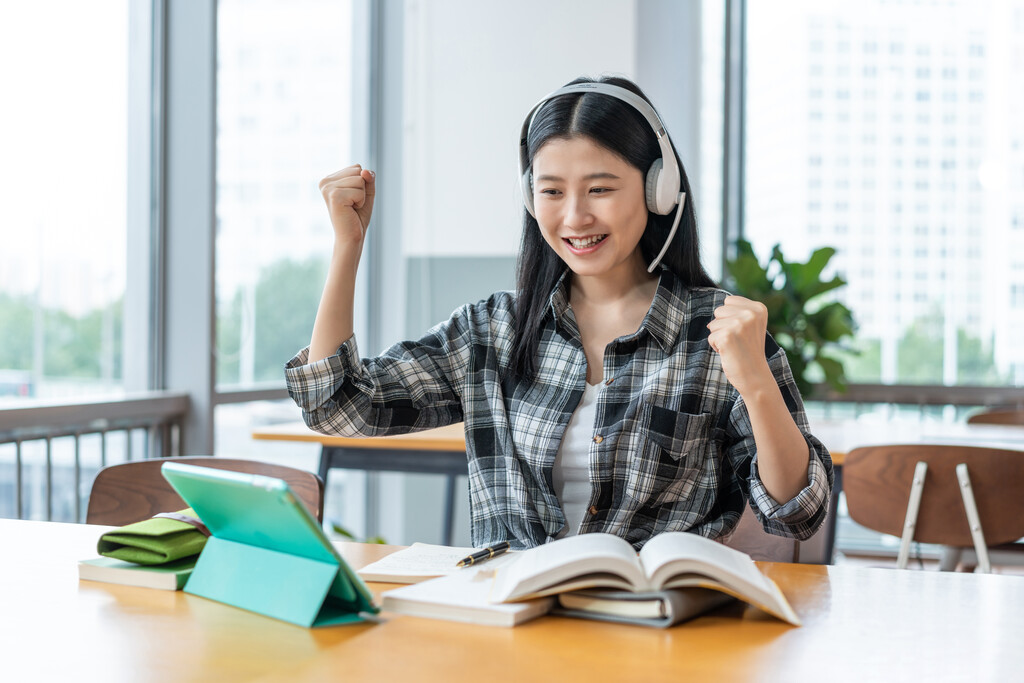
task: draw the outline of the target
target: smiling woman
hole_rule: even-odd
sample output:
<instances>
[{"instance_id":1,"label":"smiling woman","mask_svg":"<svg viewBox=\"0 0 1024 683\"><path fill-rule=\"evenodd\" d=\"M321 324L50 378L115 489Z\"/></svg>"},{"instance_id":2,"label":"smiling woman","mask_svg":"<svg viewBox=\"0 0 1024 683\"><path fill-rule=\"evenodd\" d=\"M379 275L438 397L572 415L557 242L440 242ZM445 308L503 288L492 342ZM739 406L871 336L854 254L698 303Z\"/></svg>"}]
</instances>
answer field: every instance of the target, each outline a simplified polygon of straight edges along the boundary
<instances>
[{"instance_id":1,"label":"smiling woman","mask_svg":"<svg viewBox=\"0 0 1024 683\"><path fill-rule=\"evenodd\" d=\"M378 357L360 359L353 332L355 276L378 194L379 178L358 163L327 176L319 184L333 224L334 247L310 345L285 364L289 390L314 430L347 436L396 434L465 422L470 491L472 542L475 547L508 541L515 548L532 547L566 535L603 531L621 536L638 548L663 531L686 531L712 538L731 534L748 504L766 531L805 540L823 523L832 483L831 460L821 443L809 434L801 401L783 352L766 333L764 306L716 289L700 264L693 204L684 202L689 183L658 115L637 86L622 78L581 79L547 96L527 115L519 147L525 212L518 287L462 307L420 339L396 344Z\"/></svg>"}]
</instances>

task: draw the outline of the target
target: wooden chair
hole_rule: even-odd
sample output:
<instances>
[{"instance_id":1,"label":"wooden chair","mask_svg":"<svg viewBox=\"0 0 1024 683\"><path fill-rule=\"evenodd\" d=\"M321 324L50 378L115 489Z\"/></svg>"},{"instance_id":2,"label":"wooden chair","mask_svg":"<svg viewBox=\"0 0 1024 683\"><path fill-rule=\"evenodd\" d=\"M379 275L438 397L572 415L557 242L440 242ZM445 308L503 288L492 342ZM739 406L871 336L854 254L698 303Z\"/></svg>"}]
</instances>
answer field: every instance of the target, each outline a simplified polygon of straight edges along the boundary
<instances>
[{"instance_id":1,"label":"wooden chair","mask_svg":"<svg viewBox=\"0 0 1024 683\"><path fill-rule=\"evenodd\" d=\"M756 560L761 561L784 562L792 563L798 561L798 542L794 539L770 534L765 531L750 508L746 507L739 523L731 536L725 541L725 545L746 553Z\"/></svg>"},{"instance_id":2,"label":"wooden chair","mask_svg":"<svg viewBox=\"0 0 1024 683\"><path fill-rule=\"evenodd\" d=\"M933 445L896 445L858 448L847 453L844 466L844 490L850 517L860 525L902 538L897 565L905 569L911 540L955 548L974 548L982 571L989 571L988 548L1010 543L1024 536L1024 452L971 446Z\"/></svg>"},{"instance_id":3,"label":"wooden chair","mask_svg":"<svg viewBox=\"0 0 1024 683\"><path fill-rule=\"evenodd\" d=\"M1010 409L1004 410L993 409L977 413L968 417L967 422L970 424L986 424L1003 425L1024 426L1024 409L1014 410Z\"/></svg>"},{"instance_id":4,"label":"wooden chair","mask_svg":"<svg viewBox=\"0 0 1024 683\"><path fill-rule=\"evenodd\" d=\"M161 474L162 463L169 461L284 479L318 521L322 521L324 492L323 481L314 473L285 466L247 460L199 456L152 459L129 462L106 467L99 471L93 483L88 505L86 523L121 526L146 519L158 513L177 511L188 507Z\"/></svg>"}]
</instances>

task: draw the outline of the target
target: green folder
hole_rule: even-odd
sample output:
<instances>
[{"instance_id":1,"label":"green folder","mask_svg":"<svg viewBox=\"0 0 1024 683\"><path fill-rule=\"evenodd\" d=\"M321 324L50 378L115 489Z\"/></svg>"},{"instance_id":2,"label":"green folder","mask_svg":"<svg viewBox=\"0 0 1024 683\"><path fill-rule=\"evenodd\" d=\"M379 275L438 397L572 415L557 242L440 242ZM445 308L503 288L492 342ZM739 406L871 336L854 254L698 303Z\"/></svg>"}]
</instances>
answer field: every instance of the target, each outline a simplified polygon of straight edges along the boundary
<instances>
[{"instance_id":1,"label":"green folder","mask_svg":"<svg viewBox=\"0 0 1024 683\"><path fill-rule=\"evenodd\" d=\"M186 592L307 627L358 622L379 611L366 585L338 553L316 521L282 479L168 462L162 466L162 474L203 521L211 534L185 587Z\"/></svg>"},{"instance_id":2,"label":"green folder","mask_svg":"<svg viewBox=\"0 0 1024 683\"><path fill-rule=\"evenodd\" d=\"M100 537L97 548L98 553L103 556L141 565L152 565L157 566L198 555L203 548L207 540L206 536L194 526L185 522L169 518L153 517L106 532ZM190 517L197 517L196 513L189 508L178 513Z\"/></svg>"}]
</instances>

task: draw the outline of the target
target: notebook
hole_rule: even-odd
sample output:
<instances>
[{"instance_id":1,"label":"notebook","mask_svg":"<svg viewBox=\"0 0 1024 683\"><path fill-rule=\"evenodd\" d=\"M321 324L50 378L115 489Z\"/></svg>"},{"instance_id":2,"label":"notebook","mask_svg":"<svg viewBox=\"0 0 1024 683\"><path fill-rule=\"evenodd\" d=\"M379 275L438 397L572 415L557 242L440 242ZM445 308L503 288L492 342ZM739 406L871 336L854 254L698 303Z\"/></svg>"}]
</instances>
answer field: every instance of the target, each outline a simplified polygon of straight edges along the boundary
<instances>
[{"instance_id":1,"label":"notebook","mask_svg":"<svg viewBox=\"0 0 1024 683\"><path fill-rule=\"evenodd\" d=\"M495 604L489 600L495 569L511 559L511 554L484 563L477 567L461 568L452 574L405 586L384 592L382 598L383 609L406 615L456 621L491 626L515 626L548 613L555 602L553 598L541 598L513 603Z\"/></svg>"}]
</instances>

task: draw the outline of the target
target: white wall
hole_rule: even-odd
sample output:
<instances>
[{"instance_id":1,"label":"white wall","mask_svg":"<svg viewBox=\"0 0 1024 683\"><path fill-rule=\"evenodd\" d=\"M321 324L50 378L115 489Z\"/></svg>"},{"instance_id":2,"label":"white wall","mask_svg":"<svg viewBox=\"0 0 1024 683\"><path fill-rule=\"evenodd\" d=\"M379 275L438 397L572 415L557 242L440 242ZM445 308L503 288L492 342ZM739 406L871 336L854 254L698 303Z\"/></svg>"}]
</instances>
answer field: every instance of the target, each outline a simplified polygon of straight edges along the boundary
<instances>
[{"instance_id":1,"label":"white wall","mask_svg":"<svg viewBox=\"0 0 1024 683\"><path fill-rule=\"evenodd\" d=\"M403 253L408 256L450 255L514 255L518 248L522 212L517 188L518 138L524 117L538 99L579 75L596 76L607 73L636 77L636 0L523 0L512 3L475 2L470 0L406 0L403 156Z\"/></svg>"}]
</instances>

